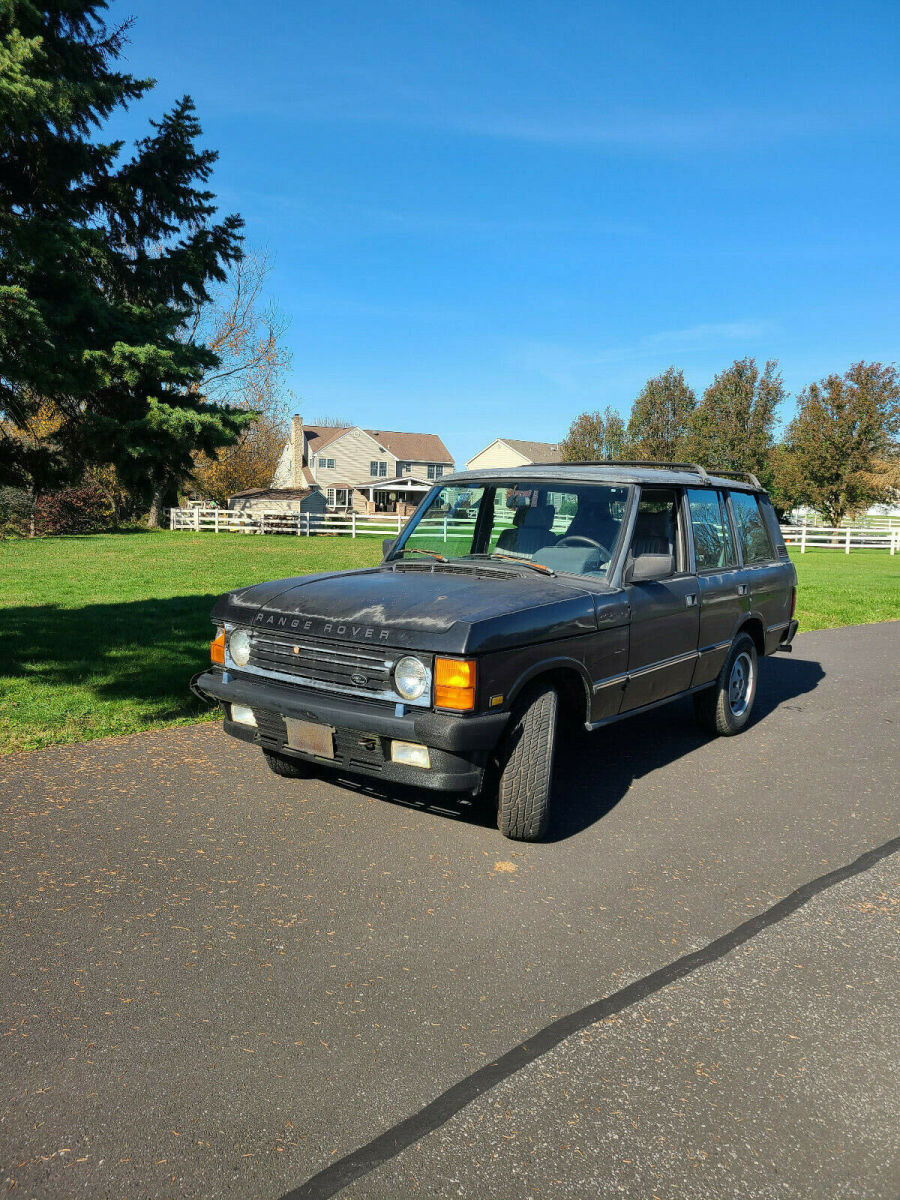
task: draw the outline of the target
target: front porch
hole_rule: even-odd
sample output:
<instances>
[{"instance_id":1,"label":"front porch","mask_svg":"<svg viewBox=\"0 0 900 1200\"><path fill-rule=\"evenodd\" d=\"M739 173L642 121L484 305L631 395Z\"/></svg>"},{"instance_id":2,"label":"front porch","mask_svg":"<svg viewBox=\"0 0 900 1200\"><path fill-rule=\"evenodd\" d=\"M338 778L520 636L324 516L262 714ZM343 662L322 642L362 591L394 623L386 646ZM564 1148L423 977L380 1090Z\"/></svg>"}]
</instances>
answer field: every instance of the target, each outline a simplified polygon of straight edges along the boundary
<instances>
[{"instance_id":1,"label":"front porch","mask_svg":"<svg viewBox=\"0 0 900 1200\"><path fill-rule=\"evenodd\" d=\"M354 492L354 502L358 495L363 502L358 511L368 514L383 513L395 513L402 516L408 516L414 511L423 497L431 490L433 483L411 476L403 476L388 480L373 480L371 484L358 485Z\"/></svg>"}]
</instances>

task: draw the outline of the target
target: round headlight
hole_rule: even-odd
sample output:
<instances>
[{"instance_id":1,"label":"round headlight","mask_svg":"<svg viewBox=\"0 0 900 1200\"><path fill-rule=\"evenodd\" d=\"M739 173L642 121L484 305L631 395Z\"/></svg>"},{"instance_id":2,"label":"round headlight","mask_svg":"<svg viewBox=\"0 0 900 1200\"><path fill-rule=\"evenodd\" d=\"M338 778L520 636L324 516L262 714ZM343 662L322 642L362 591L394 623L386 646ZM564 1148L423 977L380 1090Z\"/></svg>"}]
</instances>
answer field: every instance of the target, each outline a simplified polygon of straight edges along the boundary
<instances>
[{"instance_id":1,"label":"round headlight","mask_svg":"<svg viewBox=\"0 0 900 1200\"><path fill-rule=\"evenodd\" d=\"M249 660L251 648L250 636L248 631L241 629L232 632L229 637L229 651L232 661L239 666L245 666Z\"/></svg>"},{"instance_id":2,"label":"round headlight","mask_svg":"<svg viewBox=\"0 0 900 1200\"><path fill-rule=\"evenodd\" d=\"M404 699L411 700L417 699L423 695L428 685L428 673L423 663L415 657L405 656L398 661L394 669L394 679L396 690Z\"/></svg>"}]
</instances>

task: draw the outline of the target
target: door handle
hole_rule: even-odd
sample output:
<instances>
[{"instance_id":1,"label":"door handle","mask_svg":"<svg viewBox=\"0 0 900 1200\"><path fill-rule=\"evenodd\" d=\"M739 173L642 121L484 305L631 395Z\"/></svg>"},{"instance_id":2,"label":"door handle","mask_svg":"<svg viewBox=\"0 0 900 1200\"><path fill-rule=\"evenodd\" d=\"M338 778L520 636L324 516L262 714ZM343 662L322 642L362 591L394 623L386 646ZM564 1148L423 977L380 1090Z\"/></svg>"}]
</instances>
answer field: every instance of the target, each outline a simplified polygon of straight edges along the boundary
<instances>
[{"instance_id":1,"label":"door handle","mask_svg":"<svg viewBox=\"0 0 900 1200\"><path fill-rule=\"evenodd\" d=\"M698 601L698 597L696 593L691 594L687 594L685 597L685 602L687 607L697 606Z\"/></svg>"},{"instance_id":2,"label":"door handle","mask_svg":"<svg viewBox=\"0 0 900 1200\"><path fill-rule=\"evenodd\" d=\"M745 596L749 594L749 584L738 584L738 595Z\"/></svg>"}]
</instances>

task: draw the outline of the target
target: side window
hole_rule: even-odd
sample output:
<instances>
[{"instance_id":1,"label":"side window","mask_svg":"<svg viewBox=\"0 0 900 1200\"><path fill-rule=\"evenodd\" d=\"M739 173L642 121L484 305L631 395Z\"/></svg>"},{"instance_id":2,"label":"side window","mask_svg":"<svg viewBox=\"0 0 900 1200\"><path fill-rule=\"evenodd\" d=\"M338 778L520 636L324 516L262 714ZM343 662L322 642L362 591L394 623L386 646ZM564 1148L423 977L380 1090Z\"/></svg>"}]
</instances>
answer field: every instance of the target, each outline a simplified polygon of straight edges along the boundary
<instances>
[{"instance_id":1,"label":"side window","mask_svg":"<svg viewBox=\"0 0 900 1200\"><path fill-rule=\"evenodd\" d=\"M641 495L632 538L631 553L634 558L644 555L674 555L676 571L684 571L686 566L682 545L679 516L680 506L680 495L677 489L653 489L643 488Z\"/></svg>"},{"instance_id":2,"label":"side window","mask_svg":"<svg viewBox=\"0 0 900 1200\"><path fill-rule=\"evenodd\" d=\"M731 531L726 512L718 492L705 489L688 489L687 495L690 507L697 571L711 570L735 565L736 559Z\"/></svg>"},{"instance_id":3,"label":"side window","mask_svg":"<svg viewBox=\"0 0 900 1200\"><path fill-rule=\"evenodd\" d=\"M776 557L755 497L752 493L733 491L730 495L732 509L735 519L737 537L741 547L745 565L772 561Z\"/></svg>"}]
</instances>

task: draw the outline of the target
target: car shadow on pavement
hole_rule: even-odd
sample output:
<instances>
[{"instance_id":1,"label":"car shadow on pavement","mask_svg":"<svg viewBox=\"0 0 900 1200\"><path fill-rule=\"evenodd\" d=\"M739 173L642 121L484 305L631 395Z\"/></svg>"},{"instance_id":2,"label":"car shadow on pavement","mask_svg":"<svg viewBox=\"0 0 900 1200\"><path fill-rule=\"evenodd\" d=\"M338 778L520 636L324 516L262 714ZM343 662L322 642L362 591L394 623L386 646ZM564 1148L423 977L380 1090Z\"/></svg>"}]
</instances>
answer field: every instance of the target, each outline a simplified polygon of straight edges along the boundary
<instances>
[{"instance_id":1,"label":"car shadow on pavement","mask_svg":"<svg viewBox=\"0 0 900 1200\"><path fill-rule=\"evenodd\" d=\"M689 754L711 739L695 725L691 698L685 698L587 734L582 728L564 730L558 740L554 785L553 821L546 842L558 842L574 837L606 816L626 794L635 781ZM469 799L341 775L333 780L346 787L404 807L487 827L496 827L496 807L491 797ZM765 659L761 665L758 692L748 736L754 726L778 714L779 708L786 702L813 691L826 675L819 662L780 655Z\"/></svg>"},{"instance_id":2,"label":"car shadow on pavement","mask_svg":"<svg viewBox=\"0 0 900 1200\"><path fill-rule=\"evenodd\" d=\"M588 734L577 731L562 739L555 781L556 798L555 817L547 840L556 842L573 836L605 817L626 794L635 781L691 753L710 740L710 735L699 729L694 719L692 699L685 698ZM814 690L826 675L819 662L779 655L765 659L760 666L758 692L751 721L745 736L753 737L752 728L777 713L784 703Z\"/></svg>"}]
</instances>

